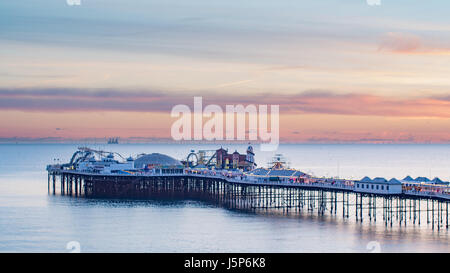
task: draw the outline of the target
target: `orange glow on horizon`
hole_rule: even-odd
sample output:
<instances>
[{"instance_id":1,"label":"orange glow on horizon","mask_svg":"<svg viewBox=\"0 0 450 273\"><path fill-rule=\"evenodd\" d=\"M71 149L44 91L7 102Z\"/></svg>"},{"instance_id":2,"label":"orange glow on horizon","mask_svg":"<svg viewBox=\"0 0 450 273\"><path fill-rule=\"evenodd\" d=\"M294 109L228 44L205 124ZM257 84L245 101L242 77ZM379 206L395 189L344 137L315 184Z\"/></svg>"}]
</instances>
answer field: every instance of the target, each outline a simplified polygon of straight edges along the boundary
<instances>
[{"instance_id":1,"label":"orange glow on horizon","mask_svg":"<svg viewBox=\"0 0 450 273\"><path fill-rule=\"evenodd\" d=\"M114 112L56 113L31 113L16 111L1 111L0 136L5 142L9 138L19 137L33 139L53 137L61 141L94 138L99 139L112 136L117 136L124 140L149 142L161 140L170 141L170 128L175 119L170 117L169 113ZM450 142L449 119L445 118L414 118L342 115L306 114L281 114L280 119L280 141L285 142L313 142L338 143L342 142L383 143L446 143Z\"/></svg>"}]
</instances>

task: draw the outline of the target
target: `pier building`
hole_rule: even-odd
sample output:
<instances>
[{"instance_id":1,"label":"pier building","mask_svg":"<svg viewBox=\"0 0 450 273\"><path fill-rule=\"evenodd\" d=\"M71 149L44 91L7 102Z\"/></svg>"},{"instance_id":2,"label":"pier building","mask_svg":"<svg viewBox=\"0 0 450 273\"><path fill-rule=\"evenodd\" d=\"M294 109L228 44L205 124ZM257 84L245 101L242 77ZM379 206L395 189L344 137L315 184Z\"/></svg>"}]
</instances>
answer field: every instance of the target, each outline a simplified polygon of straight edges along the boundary
<instances>
[{"instance_id":1,"label":"pier building","mask_svg":"<svg viewBox=\"0 0 450 273\"><path fill-rule=\"evenodd\" d=\"M101 157L97 160L94 154L88 156L83 160L76 163L73 168L82 172L91 172L96 173L109 174L118 173L124 171L130 171L134 170L134 163L132 158L128 158L125 162L120 162L116 160L113 153L109 153L106 157Z\"/></svg>"},{"instance_id":2,"label":"pier building","mask_svg":"<svg viewBox=\"0 0 450 273\"><path fill-rule=\"evenodd\" d=\"M220 169L229 170L234 170L251 171L257 166L254 159L254 153L253 148L250 144L247 149L245 154L241 154L236 151L230 154L227 149L222 148L222 147L216 150L201 150L197 151L191 150L187 157L185 161L182 161L182 163L185 167L192 168Z\"/></svg>"},{"instance_id":3,"label":"pier building","mask_svg":"<svg viewBox=\"0 0 450 273\"><path fill-rule=\"evenodd\" d=\"M231 154L228 153L228 150L221 148L216 151L216 155L217 159L216 168L225 169L241 169L245 171L249 171L253 170L256 165L255 163L254 156L253 147L249 145L246 151L246 154L241 154L236 151Z\"/></svg>"},{"instance_id":4,"label":"pier building","mask_svg":"<svg viewBox=\"0 0 450 273\"><path fill-rule=\"evenodd\" d=\"M402 194L402 184L398 179L393 178L388 181L387 179L381 177L377 177L372 179L367 176L360 180L355 182L355 186L354 190L357 192L367 193L386 194Z\"/></svg>"}]
</instances>

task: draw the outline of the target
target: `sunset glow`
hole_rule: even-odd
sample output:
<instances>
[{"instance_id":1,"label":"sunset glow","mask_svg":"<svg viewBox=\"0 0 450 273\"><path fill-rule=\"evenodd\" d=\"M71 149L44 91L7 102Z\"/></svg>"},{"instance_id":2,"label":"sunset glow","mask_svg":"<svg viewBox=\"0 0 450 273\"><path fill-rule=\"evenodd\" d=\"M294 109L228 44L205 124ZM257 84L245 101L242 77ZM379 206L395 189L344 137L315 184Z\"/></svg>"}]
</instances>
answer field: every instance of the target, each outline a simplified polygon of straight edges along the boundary
<instances>
[{"instance_id":1,"label":"sunset glow","mask_svg":"<svg viewBox=\"0 0 450 273\"><path fill-rule=\"evenodd\" d=\"M280 137L282 142L331 143L450 143L450 23L447 13L450 4L446 1L387 1L377 8L362 1L282 1L275 5L268 1L231 1L222 2L198 0L172 5L151 1L85 1L79 6L69 6L65 2L45 1L28 5L23 1L1 1L0 6L0 117L0 142L35 141L59 142L70 141L93 141L116 135L126 142L171 141L170 127L175 119L170 117L170 109L177 104L192 105L194 96L202 96L206 103L221 105L232 104L280 104Z\"/></svg>"}]
</instances>

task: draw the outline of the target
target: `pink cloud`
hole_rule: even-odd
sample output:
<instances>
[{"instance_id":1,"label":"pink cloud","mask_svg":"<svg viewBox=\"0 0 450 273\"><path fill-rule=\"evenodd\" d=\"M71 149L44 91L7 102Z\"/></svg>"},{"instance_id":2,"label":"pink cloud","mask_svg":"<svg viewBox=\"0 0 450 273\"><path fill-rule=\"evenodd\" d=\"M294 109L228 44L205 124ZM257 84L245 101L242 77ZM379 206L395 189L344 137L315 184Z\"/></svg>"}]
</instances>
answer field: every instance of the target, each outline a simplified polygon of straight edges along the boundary
<instances>
[{"instance_id":1,"label":"pink cloud","mask_svg":"<svg viewBox=\"0 0 450 273\"><path fill-rule=\"evenodd\" d=\"M280 105L281 114L296 113L373 116L412 117L431 117L450 118L450 99L445 97L404 98L380 96L368 94L340 94L324 91L309 91L291 95L275 94L263 94L248 96L214 94L208 93L196 95L203 96L204 105L211 104L218 104L224 106L228 104L241 104L245 105L252 104L275 104ZM92 90L88 91L76 89L0 89L0 110L13 110L43 112L77 112L96 111L149 112L168 113L175 105L180 104L193 105L193 95L178 93L168 93L152 91L108 90Z\"/></svg>"},{"instance_id":2,"label":"pink cloud","mask_svg":"<svg viewBox=\"0 0 450 273\"><path fill-rule=\"evenodd\" d=\"M390 52L403 53L415 52L422 47L422 39L418 36L409 34L393 32L389 32L383 36L381 42L379 46L379 50L392 51Z\"/></svg>"},{"instance_id":3,"label":"pink cloud","mask_svg":"<svg viewBox=\"0 0 450 273\"><path fill-rule=\"evenodd\" d=\"M450 55L450 47L445 45L435 44L431 40L426 40L419 36L411 34L395 32L387 32L381 39L378 49L378 51L384 51L394 53L405 54L428 55Z\"/></svg>"}]
</instances>

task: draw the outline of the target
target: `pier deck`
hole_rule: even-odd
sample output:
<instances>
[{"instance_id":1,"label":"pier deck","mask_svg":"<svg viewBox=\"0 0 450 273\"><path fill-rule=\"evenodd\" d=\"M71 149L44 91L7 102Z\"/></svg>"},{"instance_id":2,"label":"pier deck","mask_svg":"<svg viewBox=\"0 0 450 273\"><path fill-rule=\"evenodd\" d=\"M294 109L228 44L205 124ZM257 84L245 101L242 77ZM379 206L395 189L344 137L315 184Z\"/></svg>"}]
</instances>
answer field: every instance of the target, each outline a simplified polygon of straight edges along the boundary
<instances>
[{"instance_id":1,"label":"pier deck","mask_svg":"<svg viewBox=\"0 0 450 273\"><path fill-rule=\"evenodd\" d=\"M218 175L196 174L192 173L156 175L152 174L109 174L89 173L70 170L49 169L48 184L49 194L55 194L57 184L62 195L81 196L92 198L125 198L148 199L156 198L175 199L187 199L204 201L228 208L251 211L267 211L280 210L284 213L298 213L303 211L316 212L321 215L327 212L333 215L341 215L345 218L352 216L359 222L367 221L374 222L381 217L385 226L392 226L395 221L401 226L410 223L419 225L424 221L434 229L448 228L448 205L450 201L447 196L409 192L405 192L401 194L379 194L355 192L353 186L340 184L320 183L259 182L249 181L242 178L232 178Z\"/></svg>"}]
</instances>

